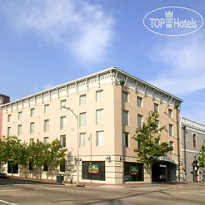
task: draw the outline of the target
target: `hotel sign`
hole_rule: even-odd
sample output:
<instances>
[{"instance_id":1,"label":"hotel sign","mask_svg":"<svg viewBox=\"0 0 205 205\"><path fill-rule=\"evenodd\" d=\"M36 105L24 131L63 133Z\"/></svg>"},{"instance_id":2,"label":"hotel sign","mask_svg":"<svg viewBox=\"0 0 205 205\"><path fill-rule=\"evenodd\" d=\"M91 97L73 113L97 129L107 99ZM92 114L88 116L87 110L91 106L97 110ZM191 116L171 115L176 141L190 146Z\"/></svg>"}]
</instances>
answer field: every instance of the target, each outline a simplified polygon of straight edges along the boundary
<instances>
[{"instance_id":1,"label":"hotel sign","mask_svg":"<svg viewBox=\"0 0 205 205\"><path fill-rule=\"evenodd\" d=\"M177 164L176 160L173 159L169 157L163 156L161 156L157 158L159 161L165 161L175 164Z\"/></svg>"},{"instance_id":2,"label":"hotel sign","mask_svg":"<svg viewBox=\"0 0 205 205\"><path fill-rule=\"evenodd\" d=\"M94 174L95 174L99 173L99 169L98 165L90 165L88 168L88 172Z\"/></svg>"}]
</instances>

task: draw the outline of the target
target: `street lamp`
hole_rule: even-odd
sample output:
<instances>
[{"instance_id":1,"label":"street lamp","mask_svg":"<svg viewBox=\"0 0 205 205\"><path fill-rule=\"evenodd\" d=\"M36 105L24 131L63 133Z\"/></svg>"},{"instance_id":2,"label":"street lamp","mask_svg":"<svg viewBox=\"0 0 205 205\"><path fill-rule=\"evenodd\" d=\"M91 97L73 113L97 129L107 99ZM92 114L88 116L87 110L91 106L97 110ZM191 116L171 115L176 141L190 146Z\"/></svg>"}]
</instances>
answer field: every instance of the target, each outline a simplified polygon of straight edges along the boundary
<instances>
[{"instance_id":1,"label":"street lamp","mask_svg":"<svg viewBox=\"0 0 205 205\"><path fill-rule=\"evenodd\" d=\"M78 115L69 107L64 106L62 107L68 110L73 114L76 119L77 127L77 159L75 159L77 163L77 187L79 184L79 160L80 162L79 155L79 121L78 123L79 119L78 121Z\"/></svg>"}]
</instances>

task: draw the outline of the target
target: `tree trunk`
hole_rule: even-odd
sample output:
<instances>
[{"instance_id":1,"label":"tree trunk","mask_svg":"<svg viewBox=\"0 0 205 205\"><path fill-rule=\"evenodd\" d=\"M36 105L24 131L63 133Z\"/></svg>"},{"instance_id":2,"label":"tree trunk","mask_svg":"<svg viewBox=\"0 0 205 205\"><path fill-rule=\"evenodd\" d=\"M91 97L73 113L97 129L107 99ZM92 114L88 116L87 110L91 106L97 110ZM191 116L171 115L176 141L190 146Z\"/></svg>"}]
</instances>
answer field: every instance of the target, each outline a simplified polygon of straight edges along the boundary
<instances>
[{"instance_id":1,"label":"tree trunk","mask_svg":"<svg viewBox=\"0 0 205 205\"><path fill-rule=\"evenodd\" d=\"M152 185L153 180L152 182L152 165L150 165L150 182Z\"/></svg>"}]
</instances>

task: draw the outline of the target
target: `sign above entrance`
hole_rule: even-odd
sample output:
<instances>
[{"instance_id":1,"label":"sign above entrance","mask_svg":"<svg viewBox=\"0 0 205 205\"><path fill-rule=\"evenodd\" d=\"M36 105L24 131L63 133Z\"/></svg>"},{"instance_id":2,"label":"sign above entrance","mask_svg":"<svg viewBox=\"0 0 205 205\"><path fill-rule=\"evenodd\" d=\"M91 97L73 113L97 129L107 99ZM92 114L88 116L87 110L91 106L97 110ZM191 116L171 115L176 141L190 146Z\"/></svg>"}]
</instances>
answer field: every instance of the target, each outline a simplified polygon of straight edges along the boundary
<instances>
[{"instance_id":1,"label":"sign above entrance","mask_svg":"<svg viewBox=\"0 0 205 205\"><path fill-rule=\"evenodd\" d=\"M159 161L166 161L177 165L177 161L169 157L163 156L161 156L157 158Z\"/></svg>"}]
</instances>

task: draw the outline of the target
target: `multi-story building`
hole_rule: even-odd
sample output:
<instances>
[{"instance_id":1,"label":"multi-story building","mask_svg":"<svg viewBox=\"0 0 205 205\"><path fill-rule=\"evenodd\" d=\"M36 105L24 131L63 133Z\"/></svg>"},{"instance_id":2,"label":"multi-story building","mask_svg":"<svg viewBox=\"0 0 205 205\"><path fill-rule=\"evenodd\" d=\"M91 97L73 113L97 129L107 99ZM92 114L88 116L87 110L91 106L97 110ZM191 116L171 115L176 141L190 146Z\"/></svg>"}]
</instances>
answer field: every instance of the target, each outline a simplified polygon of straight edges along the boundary
<instances>
[{"instance_id":1,"label":"multi-story building","mask_svg":"<svg viewBox=\"0 0 205 205\"><path fill-rule=\"evenodd\" d=\"M166 141L173 147L173 151L166 156L160 157L161 163L153 167L153 179L157 180L161 179L175 181L179 172L180 144L179 133L179 116L181 100L174 96L156 87L112 66L111 68L99 72L29 96L6 104L2 106L3 114L3 135L16 135L23 141L29 142L33 140L39 139L46 142L50 142L56 138L61 139L62 146L68 148L68 154L65 172L60 173L65 176L65 180L69 180L71 173L75 182L79 178L80 182L97 182L118 184L127 181L133 181L146 182L150 181L149 170L140 162L134 149L138 148L138 144L133 138L137 127L141 126L142 122L146 122L146 119L150 111L156 110L160 113L159 122L159 126L166 126L161 137L161 142ZM79 167L76 167L76 160L81 160ZM47 176L51 179L56 176ZM137 170L137 173L131 170Z\"/></svg>"},{"instance_id":2,"label":"multi-story building","mask_svg":"<svg viewBox=\"0 0 205 205\"><path fill-rule=\"evenodd\" d=\"M0 94L0 141L2 137L2 118L1 105L8 103L10 101L10 97L6 96L7 95Z\"/></svg>"},{"instance_id":3,"label":"multi-story building","mask_svg":"<svg viewBox=\"0 0 205 205\"><path fill-rule=\"evenodd\" d=\"M200 152L201 147L205 140L205 125L200 124L187 119L182 117L180 120L181 128L181 139L182 145L181 149L182 153L181 152L182 157L183 167L183 180L186 181L200 181L205 180L205 169L201 168L199 166L198 161L195 165L195 160L197 160ZM193 175L196 175L196 179L194 178L195 176Z\"/></svg>"}]
</instances>

